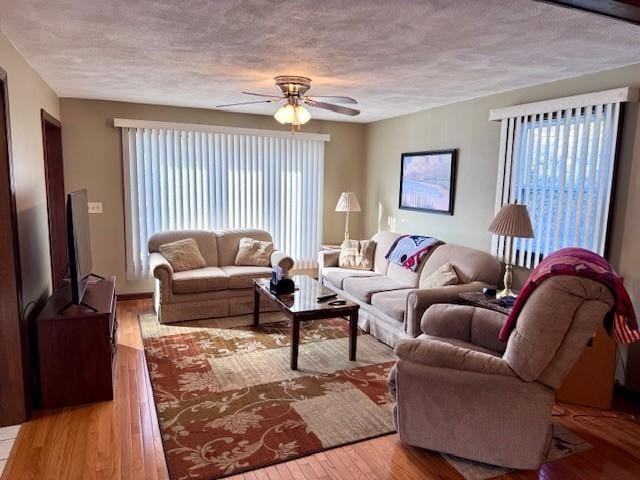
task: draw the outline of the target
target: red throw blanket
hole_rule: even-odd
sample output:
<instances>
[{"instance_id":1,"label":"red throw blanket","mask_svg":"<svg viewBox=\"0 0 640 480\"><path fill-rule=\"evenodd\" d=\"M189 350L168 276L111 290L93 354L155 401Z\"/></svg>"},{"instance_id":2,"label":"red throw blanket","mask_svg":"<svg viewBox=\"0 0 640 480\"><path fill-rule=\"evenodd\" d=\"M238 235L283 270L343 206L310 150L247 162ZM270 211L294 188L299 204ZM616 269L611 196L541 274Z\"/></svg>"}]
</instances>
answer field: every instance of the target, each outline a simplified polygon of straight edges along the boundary
<instances>
[{"instance_id":1,"label":"red throw blanket","mask_svg":"<svg viewBox=\"0 0 640 480\"><path fill-rule=\"evenodd\" d=\"M605 326L610 336L614 337L619 343L630 343L640 340L640 333L633 305L621 279L609 263L605 259L593 252L579 248L566 248L557 251L547 257L536 267L527 280L499 334L499 341L506 342L516 325L517 318L528 298L535 289L543 280L556 275L569 275L586 277L600 282L607 286L614 296L615 304L605 320Z\"/></svg>"}]
</instances>

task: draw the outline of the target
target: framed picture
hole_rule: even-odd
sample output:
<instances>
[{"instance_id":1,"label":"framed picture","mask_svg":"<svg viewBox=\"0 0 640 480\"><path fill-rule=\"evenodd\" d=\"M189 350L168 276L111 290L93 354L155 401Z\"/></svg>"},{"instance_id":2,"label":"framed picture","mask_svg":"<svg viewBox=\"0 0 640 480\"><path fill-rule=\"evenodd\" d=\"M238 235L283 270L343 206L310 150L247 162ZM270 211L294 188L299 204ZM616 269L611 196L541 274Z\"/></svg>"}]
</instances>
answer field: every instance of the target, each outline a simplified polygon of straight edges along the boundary
<instances>
[{"instance_id":1,"label":"framed picture","mask_svg":"<svg viewBox=\"0 0 640 480\"><path fill-rule=\"evenodd\" d=\"M425 211L453 215L455 188L456 166L456 149L446 150L408 153L401 154L401 173L399 203L399 209Z\"/></svg>"}]
</instances>

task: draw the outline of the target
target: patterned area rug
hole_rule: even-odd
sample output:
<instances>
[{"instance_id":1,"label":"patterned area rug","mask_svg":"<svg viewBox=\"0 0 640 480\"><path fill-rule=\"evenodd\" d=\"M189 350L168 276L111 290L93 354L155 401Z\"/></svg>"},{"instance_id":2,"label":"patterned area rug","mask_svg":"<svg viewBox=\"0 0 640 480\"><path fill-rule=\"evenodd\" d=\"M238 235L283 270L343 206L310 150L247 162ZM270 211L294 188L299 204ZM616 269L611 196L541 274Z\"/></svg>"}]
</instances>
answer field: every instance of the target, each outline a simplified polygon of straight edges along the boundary
<instances>
[{"instance_id":1,"label":"patterned area rug","mask_svg":"<svg viewBox=\"0 0 640 480\"><path fill-rule=\"evenodd\" d=\"M545 463L554 461L586 450L592 448L590 444L574 433L559 425L554 422L551 445ZM467 480L485 480L501 476L514 471L514 470L464 459L450 455L442 454L442 457L462 475Z\"/></svg>"},{"instance_id":2,"label":"patterned area rug","mask_svg":"<svg viewBox=\"0 0 640 480\"><path fill-rule=\"evenodd\" d=\"M271 322L262 324L258 330L238 324L238 319L208 320L160 326L154 315L140 316L140 322L144 345L169 472L172 480L193 479L213 479L281 462L330 448L393 432L391 413L392 402L386 386L387 375L394 362L393 350L365 333L358 337L357 362L348 361L348 321L337 319L302 322L298 372L290 370L289 323L278 314L271 314ZM249 324L248 317L239 321Z\"/></svg>"}]
</instances>

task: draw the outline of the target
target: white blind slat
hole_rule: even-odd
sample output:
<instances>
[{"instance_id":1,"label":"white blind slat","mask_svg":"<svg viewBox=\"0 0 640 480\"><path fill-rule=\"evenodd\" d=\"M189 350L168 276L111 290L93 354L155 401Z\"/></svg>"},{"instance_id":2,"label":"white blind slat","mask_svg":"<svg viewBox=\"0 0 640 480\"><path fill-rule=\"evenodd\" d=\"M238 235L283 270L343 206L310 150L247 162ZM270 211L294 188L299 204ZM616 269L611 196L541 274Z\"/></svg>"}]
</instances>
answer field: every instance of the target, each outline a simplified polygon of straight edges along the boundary
<instances>
[{"instance_id":1,"label":"white blind slat","mask_svg":"<svg viewBox=\"0 0 640 480\"><path fill-rule=\"evenodd\" d=\"M560 244L561 239L560 235L564 227L564 221L566 209L564 207L565 203L565 190L567 171L566 167L569 154L569 149L572 117L573 113L572 109L564 110L564 118L562 140L563 138L563 146L562 155L559 159L560 165L560 178L557 183L557 187L559 191L558 198L559 211L555 215L556 219L556 223L554 231L554 237L553 250L558 249Z\"/></svg>"},{"instance_id":2,"label":"white blind slat","mask_svg":"<svg viewBox=\"0 0 640 480\"><path fill-rule=\"evenodd\" d=\"M541 162L540 154L542 142L542 132L544 127L543 122L544 118L543 114L537 114L536 121L534 128L534 146L531 151L531 156L530 161L531 167L529 173L530 180L525 186L527 199L526 203L534 213L537 207L539 174L539 166ZM525 267L530 269L533 262L533 239L528 239L524 240L526 253Z\"/></svg>"},{"instance_id":3,"label":"white blind slat","mask_svg":"<svg viewBox=\"0 0 640 480\"><path fill-rule=\"evenodd\" d=\"M516 159L517 162L522 162L522 182L518 187L518 192L516 198L518 198L520 204L528 204L529 196L529 191L527 187L529 182L531 167L530 167L535 146L535 138L534 133L536 125L536 116L530 116L527 120L527 134L526 147L524 150L524 157L520 159ZM526 239L518 239L518 265L524 267L526 264Z\"/></svg>"},{"instance_id":4,"label":"white blind slat","mask_svg":"<svg viewBox=\"0 0 640 480\"><path fill-rule=\"evenodd\" d=\"M534 230L540 233L533 239L532 251L533 249L533 267L537 266L539 262L543 237L546 233L544 229L545 220L545 216L538 213L546 211L550 204L549 193L549 179L551 172L549 171L550 159L551 137L552 133L551 128L553 121L551 114L546 114L546 120L544 146L544 153L539 170L536 172L538 197L538 201L534 208L537 208L534 222L535 222Z\"/></svg>"},{"instance_id":5,"label":"white blind slat","mask_svg":"<svg viewBox=\"0 0 640 480\"><path fill-rule=\"evenodd\" d=\"M595 192L596 188L596 179L598 160L599 146L602 130L601 131L603 105L597 105L595 109L594 120L594 132L589 142L588 161L588 169L586 174L587 188L587 192ZM584 220L581 224L581 234L590 249L594 248L593 236L591 238L591 226L595 215L594 208L594 195L588 194L586 201Z\"/></svg>"},{"instance_id":6,"label":"white blind slat","mask_svg":"<svg viewBox=\"0 0 640 480\"><path fill-rule=\"evenodd\" d=\"M557 178L559 161L558 157L560 153L560 144L561 140L560 133L562 118L562 111L558 110L553 117L554 121L551 130L553 137L553 147L549 161L549 169L547 186L548 190L548 205L555 205L557 201ZM546 215L546 226L544 236L544 245L542 248L542 253L550 251L552 240L555 233L551 226L555 224L553 215Z\"/></svg>"},{"instance_id":7,"label":"white blind slat","mask_svg":"<svg viewBox=\"0 0 640 480\"><path fill-rule=\"evenodd\" d=\"M512 160L513 166L510 172L510 176L508 184L508 202L510 203L514 202L517 195L517 185L520 172L518 163ZM515 121L514 133L513 150L511 158L513 159L519 157L522 147L522 117L517 117ZM512 238L509 242L505 242L505 255L510 255L507 257L513 259L516 245Z\"/></svg>"},{"instance_id":8,"label":"white blind slat","mask_svg":"<svg viewBox=\"0 0 640 480\"><path fill-rule=\"evenodd\" d=\"M597 185L596 199L597 201L595 222L593 227L595 248L599 248L599 240L602 235L603 213L606 194L606 187L608 167L607 162L604 161L605 155L602 153L610 148L611 129L613 109L612 103L605 106L605 115L603 131L600 146L600 151L598 164L598 177L596 181Z\"/></svg>"},{"instance_id":9,"label":"white blind slat","mask_svg":"<svg viewBox=\"0 0 640 480\"><path fill-rule=\"evenodd\" d=\"M507 139L505 160L504 183L505 187L503 190L502 204L507 203L510 195L509 187L511 179L511 171L513 163L513 137L515 124L514 119L509 119L507 131ZM498 254L503 260L505 256L505 247L504 237L500 237L498 247Z\"/></svg>"},{"instance_id":10,"label":"white blind slat","mask_svg":"<svg viewBox=\"0 0 640 480\"><path fill-rule=\"evenodd\" d=\"M576 189L577 196L575 216L575 221L573 227L573 235L572 233L573 242L577 245L583 244L580 239L580 226L584 224L585 217L585 213L583 209L585 184L587 169L588 155L593 121L592 117L593 111L593 107L584 107L582 132L580 153L578 163L577 180Z\"/></svg>"},{"instance_id":11,"label":"white blind slat","mask_svg":"<svg viewBox=\"0 0 640 480\"><path fill-rule=\"evenodd\" d=\"M499 148L498 169L498 177L496 187L496 201L494 211L497 212L503 204L504 176L506 148L506 141L503 140L506 138L509 119L505 119L501 121L501 140ZM500 256L498 251L499 239L497 236L492 236L492 246L491 251L496 255Z\"/></svg>"},{"instance_id":12,"label":"white blind slat","mask_svg":"<svg viewBox=\"0 0 640 480\"><path fill-rule=\"evenodd\" d=\"M604 252L606 245L606 239L609 217L609 209L611 198L614 167L613 161L607 165L607 177L605 185L606 191L603 205L602 228L601 234L599 238L599 250ZM617 139L620 105L621 104L617 103L613 105L612 124L609 134L611 139L609 149L613 158L617 147ZM605 207L607 211L603 211Z\"/></svg>"}]
</instances>

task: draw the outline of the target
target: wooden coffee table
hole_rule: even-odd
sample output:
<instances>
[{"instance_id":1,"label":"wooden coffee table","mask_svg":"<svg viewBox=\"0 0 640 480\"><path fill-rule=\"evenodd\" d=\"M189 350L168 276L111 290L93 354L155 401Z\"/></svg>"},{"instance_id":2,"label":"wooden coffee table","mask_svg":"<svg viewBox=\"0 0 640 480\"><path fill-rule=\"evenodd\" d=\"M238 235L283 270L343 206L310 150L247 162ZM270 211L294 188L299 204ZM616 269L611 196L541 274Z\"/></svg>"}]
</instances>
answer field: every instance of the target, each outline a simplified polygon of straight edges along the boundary
<instances>
[{"instance_id":1,"label":"wooden coffee table","mask_svg":"<svg viewBox=\"0 0 640 480\"><path fill-rule=\"evenodd\" d=\"M325 302L317 302L317 296L335 292L321 285L318 281L307 275L299 275L292 277L297 289L293 294L283 295L276 295L270 292L270 279L254 279L254 326L259 326L260 308L260 297L264 296L273 301L286 316L291 319L291 370L297 370L297 365L300 331L300 322L309 320L324 319L338 317L348 317L349 323L349 359L354 362L356 358L357 332L359 305L347 300L345 305L335 306L329 305L330 301L339 299L346 300L339 297Z\"/></svg>"}]
</instances>

